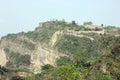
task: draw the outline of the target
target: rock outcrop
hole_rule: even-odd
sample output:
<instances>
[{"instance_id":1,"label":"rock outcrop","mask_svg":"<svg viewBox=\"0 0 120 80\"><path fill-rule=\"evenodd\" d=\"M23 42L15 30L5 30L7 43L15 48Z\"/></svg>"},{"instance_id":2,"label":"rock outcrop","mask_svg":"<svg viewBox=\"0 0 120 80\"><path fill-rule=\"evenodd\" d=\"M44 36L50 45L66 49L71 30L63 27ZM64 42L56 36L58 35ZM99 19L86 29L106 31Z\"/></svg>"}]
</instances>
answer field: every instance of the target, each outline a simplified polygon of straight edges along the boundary
<instances>
[{"instance_id":1,"label":"rock outcrop","mask_svg":"<svg viewBox=\"0 0 120 80\"><path fill-rule=\"evenodd\" d=\"M3 48L1 48L0 51L0 64L1 66L5 66L7 61L6 55Z\"/></svg>"},{"instance_id":2,"label":"rock outcrop","mask_svg":"<svg viewBox=\"0 0 120 80\"><path fill-rule=\"evenodd\" d=\"M59 58L60 55L58 54L61 54L56 51L49 48L43 48L39 43L36 48L31 55L31 63L30 67L34 72L35 73L39 73L41 69L41 67L47 64L49 64L53 66L56 66L56 59Z\"/></svg>"}]
</instances>

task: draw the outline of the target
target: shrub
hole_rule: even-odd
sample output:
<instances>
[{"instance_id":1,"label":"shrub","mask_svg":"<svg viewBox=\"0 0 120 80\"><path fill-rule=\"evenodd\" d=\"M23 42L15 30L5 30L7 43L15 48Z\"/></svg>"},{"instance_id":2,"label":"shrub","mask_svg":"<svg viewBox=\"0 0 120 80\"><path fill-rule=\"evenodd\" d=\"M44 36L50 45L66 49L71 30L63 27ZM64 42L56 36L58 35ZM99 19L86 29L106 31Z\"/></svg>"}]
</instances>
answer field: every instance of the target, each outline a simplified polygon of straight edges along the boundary
<instances>
[{"instance_id":1,"label":"shrub","mask_svg":"<svg viewBox=\"0 0 120 80\"><path fill-rule=\"evenodd\" d=\"M22 77L18 76L15 76L10 79L11 80L26 80Z\"/></svg>"},{"instance_id":2,"label":"shrub","mask_svg":"<svg viewBox=\"0 0 120 80\"><path fill-rule=\"evenodd\" d=\"M45 64L47 65L42 66L42 70L49 70L53 68L53 66L49 64Z\"/></svg>"}]
</instances>

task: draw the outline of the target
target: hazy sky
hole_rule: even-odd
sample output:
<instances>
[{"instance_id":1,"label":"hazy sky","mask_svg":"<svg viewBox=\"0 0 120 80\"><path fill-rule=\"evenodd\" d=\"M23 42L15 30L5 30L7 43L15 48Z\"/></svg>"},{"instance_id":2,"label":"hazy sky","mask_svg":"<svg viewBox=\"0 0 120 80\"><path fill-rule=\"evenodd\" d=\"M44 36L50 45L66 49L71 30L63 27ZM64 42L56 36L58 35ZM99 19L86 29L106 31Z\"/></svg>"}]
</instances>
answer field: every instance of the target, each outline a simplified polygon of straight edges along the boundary
<instances>
[{"instance_id":1,"label":"hazy sky","mask_svg":"<svg viewBox=\"0 0 120 80\"><path fill-rule=\"evenodd\" d=\"M120 28L120 0L0 0L0 36L6 35L6 34L10 33L14 33L24 31L34 30L35 27L37 27L39 22L41 22L54 19L65 19L66 21L70 21L74 20L80 24L81 24L85 21L91 21L94 23L99 25L102 24L119 26Z\"/></svg>"}]
</instances>

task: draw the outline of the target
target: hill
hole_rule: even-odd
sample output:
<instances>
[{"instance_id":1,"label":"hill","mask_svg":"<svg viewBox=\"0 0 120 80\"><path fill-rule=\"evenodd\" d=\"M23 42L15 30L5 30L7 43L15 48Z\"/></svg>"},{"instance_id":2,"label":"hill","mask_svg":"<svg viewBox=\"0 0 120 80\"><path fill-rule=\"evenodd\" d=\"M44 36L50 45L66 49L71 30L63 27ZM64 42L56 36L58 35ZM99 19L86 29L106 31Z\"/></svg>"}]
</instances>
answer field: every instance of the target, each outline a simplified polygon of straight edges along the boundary
<instances>
[{"instance_id":1,"label":"hill","mask_svg":"<svg viewBox=\"0 0 120 80\"><path fill-rule=\"evenodd\" d=\"M8 35L1 38L0 43L0 54L1 76L6 79L5 74L9 76L7 77L13 80L16 80L14 76L20 76L21 72L23 72L25 80L78 80L114 80L112 79L119 80L120 78L120 67L119 63L120 57L120 29L113 26L101 26L90 24L89 23L91 22L87 22L83 25L80 25L73 21L70 23L63 21L65 20L61 21L55 20L57 21L50 21L39 23L39 25L34 31L30 31L26 33L22 32L17 34L8 34ZM4 72L3 68L1 67L5 67L9 71ZM20 78L22 77L18 77L16 78Z\"/></svg>"}]
</instances>

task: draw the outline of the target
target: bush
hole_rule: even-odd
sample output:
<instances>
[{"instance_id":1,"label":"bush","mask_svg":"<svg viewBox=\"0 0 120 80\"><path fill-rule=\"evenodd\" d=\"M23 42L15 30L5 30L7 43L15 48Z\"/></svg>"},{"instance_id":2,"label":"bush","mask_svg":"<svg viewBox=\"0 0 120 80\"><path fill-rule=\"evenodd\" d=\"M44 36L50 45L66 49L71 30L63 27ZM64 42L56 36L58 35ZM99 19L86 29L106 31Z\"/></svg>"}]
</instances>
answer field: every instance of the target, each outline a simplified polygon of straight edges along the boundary
<instances>
[{"instance_id":1,"label":"bush","mask_svg":"<svg viewBox=\"0 0 120 80\"><path fill-rule=\"evenodd\" d=\"M30 64L30 55L20 55L16 60L16 64L19 65L20 65L23 66L21 65L25 66L29 66Z\"/></svg>"},{"instance_id":2,"label":"bush","mask_svg":"<svg viewBox=\"0 0 120 80\"><path fill-rule=\"evenodd\" d=\"M112 50L112 54L114 55L118 55L116 56L120 55L120 45L116 45Z\"/></svg>"},{"instance_id":3,"label":"bush","mask_svg":"<svg viewBox=\"0 0 120 80\"><path fill-rule=\"evenodd\" d=\"M42 66L42 70L49 70L53 68L53 66L49 64L45 64L47 65Z\"/></svg>"},{"instance_id":4,"label":"bush","mask_svg":"<svg viewBox=\"0 0 120 80\"><path fill-rule=\"evenodd\" d=\"M59 57L61 58L57 60L57 66L68 65L69 64L73 64L73 62L69 57L63 56L65 57Z\"/></svg>"},{"instance_id":5,"label":"bush","mask_svg":"<svg viewBox=\"0 0 120 80\"><path fill-rule=\"evenodd\" d=\"M15 76L10 79L11 80L26 80L22 77L18 76Z\"/></svg>"}]
</instances>

